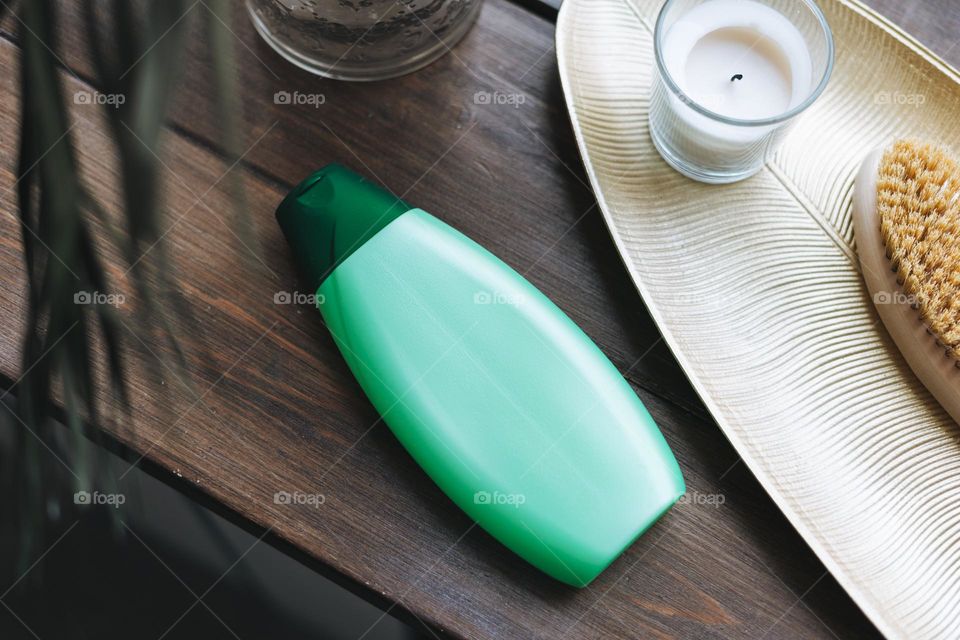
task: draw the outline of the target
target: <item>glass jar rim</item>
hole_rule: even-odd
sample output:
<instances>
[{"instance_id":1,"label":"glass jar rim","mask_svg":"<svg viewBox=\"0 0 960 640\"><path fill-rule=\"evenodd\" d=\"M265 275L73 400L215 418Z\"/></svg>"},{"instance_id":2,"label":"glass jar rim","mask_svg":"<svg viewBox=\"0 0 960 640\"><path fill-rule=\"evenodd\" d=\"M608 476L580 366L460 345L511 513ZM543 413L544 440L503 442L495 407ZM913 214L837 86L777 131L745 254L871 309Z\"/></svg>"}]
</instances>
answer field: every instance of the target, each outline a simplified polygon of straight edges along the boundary
<instances>
[{"instance_id":1,"label":"glass jar rim","mask_svg":"<svg viewBox=\"0 0 960 640\"><path fill-rule=\"evenodd\" d=\"M827 61L820 81L810 94L799 104L783 113L771 117L758 119L740 119L726 116L706 108L688 96L679 86L670 73L663 59L663 50L662 41L666 14L677 0L666 0L660 10L654 27L654 49L656 64L660 74L673 94L677 96L689 107L708 118L727 124L738 126L766 126L782 123L794 117L810 106L825 90L833 70L835 49L832 31L821 9L813 0L796 0L807 7L815 17L824 34L827 51Z\"/></svg>"}]
</instances>

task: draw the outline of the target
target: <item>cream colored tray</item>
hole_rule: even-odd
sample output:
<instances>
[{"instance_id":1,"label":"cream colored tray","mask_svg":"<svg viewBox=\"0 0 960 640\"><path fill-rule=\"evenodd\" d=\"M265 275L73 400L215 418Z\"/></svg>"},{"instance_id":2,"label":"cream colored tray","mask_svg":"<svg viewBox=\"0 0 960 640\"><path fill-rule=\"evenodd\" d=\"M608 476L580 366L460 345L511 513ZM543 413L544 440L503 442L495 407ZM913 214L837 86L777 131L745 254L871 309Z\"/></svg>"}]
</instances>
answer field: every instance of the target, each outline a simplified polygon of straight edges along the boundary
<instances>
[{"instance_id":1,"label":"cream colored tray","mask_svg":"<svg viewBox=\"0 0 960 640\"><path fill-rule=\"evenodd\" d=\"M661 0L564 0L557 27L557 55L567 103L586 169L615 244L662 334L715 419L767 491L848 592L888 638L960 638L960 430L916 380L879 322L858 270L851 221L852 182L859 164L870 149L900 135L928 137L960 148L960 75L920 45L864 6L848 0L819 0L833 29L837 46L836 69L826 93L800 120L779 152L756 177L732 186L703 186L674 173L657 155L647 130L648 95L654 67L651 31Z\"/></svg>"}]
</instances>

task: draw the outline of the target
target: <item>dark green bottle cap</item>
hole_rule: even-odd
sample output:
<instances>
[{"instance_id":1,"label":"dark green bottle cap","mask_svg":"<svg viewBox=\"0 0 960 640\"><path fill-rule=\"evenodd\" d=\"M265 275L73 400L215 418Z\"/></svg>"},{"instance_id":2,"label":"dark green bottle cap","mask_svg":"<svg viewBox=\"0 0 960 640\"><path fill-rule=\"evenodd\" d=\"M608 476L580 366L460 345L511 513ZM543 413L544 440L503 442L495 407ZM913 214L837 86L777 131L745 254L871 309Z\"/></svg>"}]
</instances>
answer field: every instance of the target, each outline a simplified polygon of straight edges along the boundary
<instances>
[{"instance_id":1,"label":"dark green bottle cap","mask_svg":"<svg viewBox=\"0 0 960 640\"><path fill-rule=\"evenodd\" d=\"M296 264L310 287L318 287L333 269L393 220L413 207L389 192L339 164L330 164L317 171L297 185L283 200L276 211L277 220L294 254Z\"/></svg>"}]
</instances>

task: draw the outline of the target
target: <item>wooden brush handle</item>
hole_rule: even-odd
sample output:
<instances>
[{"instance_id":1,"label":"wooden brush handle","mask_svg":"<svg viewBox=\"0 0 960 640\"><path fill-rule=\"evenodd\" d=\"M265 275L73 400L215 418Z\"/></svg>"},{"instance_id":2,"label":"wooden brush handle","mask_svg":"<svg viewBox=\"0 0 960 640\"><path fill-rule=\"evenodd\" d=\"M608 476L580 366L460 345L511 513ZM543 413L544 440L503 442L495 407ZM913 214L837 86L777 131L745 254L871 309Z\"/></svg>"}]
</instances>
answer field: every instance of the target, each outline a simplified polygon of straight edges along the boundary
<instances>
[{"instance_id":1,"label":"wooden brush handle","mask_svg":"<svg viewBox=\"0 0 960 640\"><path fill-rule=\"evenodd\" d=\"M960 423L960 369L953 358L948 356L924 323L918 311L912 307L907 296L898 284L881 236L879 215L877 211L877 190L878 168L883 155L883 149L877 149L869 154L862 164L856 179L853 200L853 223L861 270L874 304L883 323L908 364L920 380L956 422Z\"/></svg>"}]
</instances>

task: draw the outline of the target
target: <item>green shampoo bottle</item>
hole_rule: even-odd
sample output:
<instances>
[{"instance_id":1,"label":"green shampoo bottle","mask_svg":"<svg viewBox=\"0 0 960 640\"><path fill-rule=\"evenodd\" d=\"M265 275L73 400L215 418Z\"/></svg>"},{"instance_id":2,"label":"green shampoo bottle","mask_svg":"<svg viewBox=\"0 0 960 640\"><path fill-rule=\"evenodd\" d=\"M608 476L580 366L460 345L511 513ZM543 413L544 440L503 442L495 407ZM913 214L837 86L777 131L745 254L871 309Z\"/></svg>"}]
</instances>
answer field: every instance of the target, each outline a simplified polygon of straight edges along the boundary
<instances>
[{"instance_id":1,"label":"green shampoo bottle","mask_svg":"<svg viewBox=\"0 0 960 640\"><path fill-rule=\"evenodd\" d=\"M276 216L306 282L316 290L319 309L334 340L366 395L400 442L440 488L479 525L522 558L558 580L579 587L587 585L680 498L685 489L679 466L654 421L629 385L596 345L556 306L518 273L473 241L423 210L414 208L342 166L329 164L298 185L280 204Z\"/></svg>"}]
</instances>

